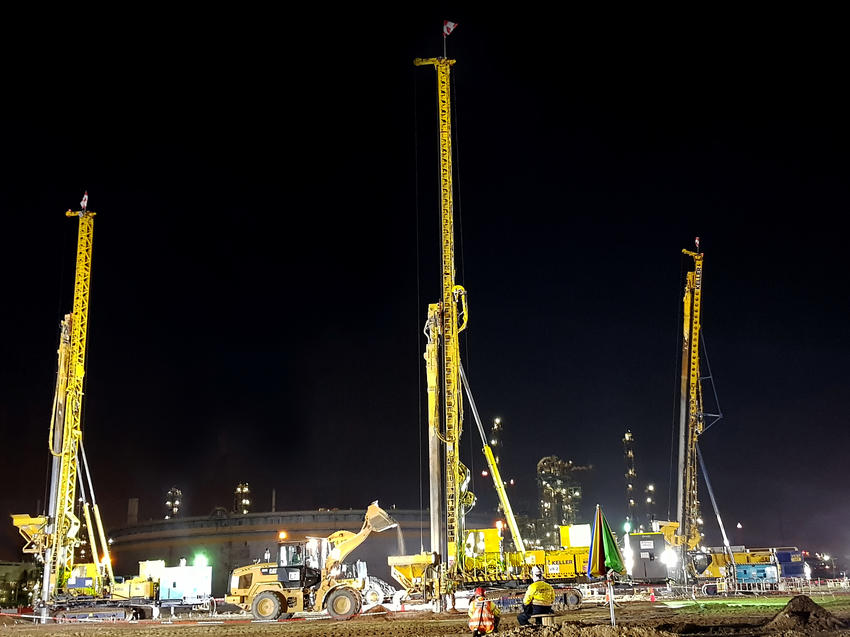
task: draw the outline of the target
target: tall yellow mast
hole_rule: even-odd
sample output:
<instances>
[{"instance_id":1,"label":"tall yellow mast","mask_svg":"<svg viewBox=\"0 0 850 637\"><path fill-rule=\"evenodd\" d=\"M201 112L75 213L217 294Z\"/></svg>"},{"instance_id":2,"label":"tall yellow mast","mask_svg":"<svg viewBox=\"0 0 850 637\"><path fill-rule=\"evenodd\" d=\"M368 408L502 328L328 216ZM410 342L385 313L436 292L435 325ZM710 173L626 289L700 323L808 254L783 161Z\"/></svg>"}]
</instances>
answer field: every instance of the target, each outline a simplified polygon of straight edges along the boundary
<instances>
[{"instance_id":1,"label":"tall yellow mast","mask_svg":"<svg viewBox=\"0 0 850 637\"><path fill-rule=\"evenodd\" d=\"M464 289L455 283L450 83L450 70L455 61L447 58L416 58L413 63L418 66L433 65L437 74L441 200L441 303L429 305L426 332L429 342L425 352L429 400L429 455L432 472L431 489L431 549L447 557L450 572L457 566L459 542L463 529L461 494L467 471L459 461L459 444L462 427L462 401L459 366L460 362L458 334L466 325L458 326L458 303L465 295ZM445 443L445 530L446 546L441 546L436 539L441 537L442 522L438 502L441 488L439 476L432 475L438 462L440 439ZM442 371L442 401L439 400L439 378ZM442 339L442 348L437 347L437 339ZM441 401L443 409L442 418L439 410ZM438 364L438 354L441 350L441 360Z\"/></svg>"},{"instance_id":2,"label":"tall yellow mast","mask_svg":"<svg viewBox=\"0 0 850 637\"><path fill-rule=\"evenodd\" d=\"M86 196L79 211L67 211L66 216L79 218L73 305L73 312L65 316L61 326L56 390L48 440L48 445L52 458L50 492L47 516L12 515L13 522L27 542L23 551L40 555L45 563L42 587L42 600L46 602L62 587L74 566L74 550L81 524L75 512L78 482L82 485L82 476L78 470L81 452L85 463L85 457L82 447L82 417L93 238L93 219L96 213L85 209ZM87 501L83 510L87 523L92 558L113 580L113 574L101 518L89 481L95 520L103 556L99 556Z\"/></svg>"},{"instance_id":3,"label":"tall yellow mast","mask_svg":"<svg viewBox=\"0 0 850 637\"><path fill-rule=\"evenodd\" d=\"M698 494L698 471L697 446L698 438L704 427L700 371L699 344L701 324L701 301L703 266L703 253L682 250L684 254L694 259L694 270L687 273L683 302L683 331L680 424L678 493L678 543L693 549L700 541L701 533L699 525L700 516ZM683 569L687 579L687 569L683 558Z\"/></svg>"},{"instance_id":4,"label":"tall yellow mast","mask_svg":"<svg viewBox=\"0 0 850 637\"><path fill-rule=\"evenodd\" d=\"M88 318L93 236L93 219L96 213L84 210L75 212L68 210L66 216L79 218L73 306L72 314L67 319L70 323L70 347L64 423L57 490L53 540L53 571L58 575L62 569L71 570L74 562L73 549L80 523L74 513L78 475L79 447L82 436L81 428Z\"/></svg>"},{"instance_id":5,"label":"tall yellow mast","mask_svg":"<svg viewBox=\"0 0 850 637\"><path fill-rule=\"evenodd\" d=\"M427 341L425 355L428 393L431 550L445 557L446 567L444 574L450 580L463 580L463 542L465 513L475 505L475 496L468 488L471 476L468 468L461 463L459 448L463 422L462 386L466 387L472 410L482 441L484 454L517 549L524 556L524 545L491 448L488 443L461 363L458 334L466 328L468 316L465 289L455 283L450 78L450 70L455 61L444 57L413 60L416 66L433 65L437 73L441 199L441 303L429 305L425 331ZM445 501L445 534L442 529L442 505ZM441 468L441 452L444 448L445 461ZM444 492L441 476L444 467Z\"/></svg>"}]
</instances>

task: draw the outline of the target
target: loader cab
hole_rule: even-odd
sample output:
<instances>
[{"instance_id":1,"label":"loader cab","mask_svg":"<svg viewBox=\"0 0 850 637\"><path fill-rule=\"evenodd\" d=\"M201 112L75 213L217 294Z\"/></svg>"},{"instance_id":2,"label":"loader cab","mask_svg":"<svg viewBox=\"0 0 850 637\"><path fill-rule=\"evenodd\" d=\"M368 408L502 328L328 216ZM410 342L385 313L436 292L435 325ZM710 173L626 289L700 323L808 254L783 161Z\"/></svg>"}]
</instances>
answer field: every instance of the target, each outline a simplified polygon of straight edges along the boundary
<instances>
[{"instance_id":1,"label":"loader cab","mask_svg":"<svg viewBox=\"0 0 850 637\"><path fill-rule=\"evenodd\" d=\"M279 543L278 566L278 579L285 588L305 588L317 585L321 579L321 566L324 561L317 550L319 545L314 546L312 540L305 541L287 541Z\"/></svg>"}]
</instances>

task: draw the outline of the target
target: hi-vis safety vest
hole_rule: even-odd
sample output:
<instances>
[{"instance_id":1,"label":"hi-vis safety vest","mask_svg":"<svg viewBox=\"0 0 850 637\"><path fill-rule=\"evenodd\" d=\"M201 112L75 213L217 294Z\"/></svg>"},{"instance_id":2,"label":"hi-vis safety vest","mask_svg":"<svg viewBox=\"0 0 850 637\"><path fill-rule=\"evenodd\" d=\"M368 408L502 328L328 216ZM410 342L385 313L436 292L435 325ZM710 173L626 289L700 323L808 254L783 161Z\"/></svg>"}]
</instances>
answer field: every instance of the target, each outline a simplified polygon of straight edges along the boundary
<instances>
[{"instance_id":1,"label":"hi-vis safety vest","mask_svg":"<svg viewBox=\"0 0 850 637\"><path fill-rule=\"evenodd\" d=\"M531 604L541 606L551 606L554 602L555 595L553 587L543 580L539 580L532 583L527 590L523 600L523 604Z\"/></svg>"},{"instance_id":2,"label":"hi-vis safety vest","mask_svg":"<svg viewBox=\"0 0 850 637\"><path fill-rule=\"evenodd\" d=\"M476 631L487 634L495 631L494 614L494 603L482 597L478 597L470 603L468 627L470 631Z\"/></svg>"}]
</instances>

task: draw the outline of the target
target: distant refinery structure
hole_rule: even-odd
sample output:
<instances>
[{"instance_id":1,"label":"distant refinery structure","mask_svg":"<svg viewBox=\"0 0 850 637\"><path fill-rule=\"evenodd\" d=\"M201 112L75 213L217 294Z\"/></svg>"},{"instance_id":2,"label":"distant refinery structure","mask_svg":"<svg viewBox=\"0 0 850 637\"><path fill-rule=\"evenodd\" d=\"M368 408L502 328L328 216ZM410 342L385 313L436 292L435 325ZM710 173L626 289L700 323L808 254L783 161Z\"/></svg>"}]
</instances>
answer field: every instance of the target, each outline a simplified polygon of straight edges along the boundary
<instances>
[{"instance_id":1,"label":"distant refinery structure","mask_svg":"<svg viewBox=\"0 0 850 637\"><path fill-rule=\"evenodd\" d=\"M652 523L656 518L655 510L656 502L655 485L650 482L644 486L642 500L639 508L637 500L637 474L635 459L635 438L631 431L627 430L623 436L624 456L626 470L625 475L625 485L627 512L623 528L624 532L637 531L644 531L652 528ZM638 513L642 508L643 516Z\"/></svg>"},{"instance_id":2,"label":"distant refinery structure","mask_svg":"<svg viewBox=\"0 0 850 637\"><path fill-rule=\"evenodd\" d=\"M496 464L500 464L500 450L502 446L502 439L503 431L501 418L496 417L491 428L490 437L490 446L494 456Z\"/></svg>"},{"instance_id":3,"label":"distant refinery structure","mask_svg":"<svg viewBox=\"0 0 850 637\"><path fill-rule=\"evenodd\" d=\"M234 493L234 499L233 512L245 515L251 511L251 502L250 489L247 482L242 482L236 485Z\"/></svg>"},{"instance_id":4,"label":"distant refinery structure","mask_svg":"<svg viewBox=\"0 0 850 637\"><path fill-rule=\"evenodd\" d=\"M169 519L178 518L183 497L182 492L178 487L173 487L166 493L166 500L165 504L166 510L164 518Z\"/></svg>"},{"instance_id":5,"label":"distant refinery structure","mask_svg":"<svg viewBox=\"0 0 850 637\"><path fill-rule=\"evenodd\" d=\"M623 438L624 452L626 467L625 477L627 512L624 527L625 532L639 528L635 522L636 518L636 506L634 490L637 474L634 459L634 437L630 430L627 430Z\"/></svg>"},{"instance_id":6,"label":"distant refinery structure","mask_svg":"<svg viewBox=\"0 0 850 637\"><path fill-rule=\"evenodd\" d=\"M537 518L533 514L516 516L523 530L523 543L526 548L557 548L560 527L581 522L582 485L578 474L592 470L592 465L578 465L570 460L562 460L553 454L540 459L536 466L537 500ZM501 450L503 446L504 425L501 418L497 417L492 421L487 440L492 451L495 464L501 468ZM505 478L503 473L504 487L509 488L515 486L515 478ZM482 477L489 477L489 471L485 469L481 471ZM504 513L500 504L498 511Z\"/></svg>"},{"instance_id":7,"label":"distant refinery structure","mask_svg":"<svg viewBox=\"0 0 850 637\"><path fill-rule=\"evenodd\" d=\"M576 465L570 460L562 460L553 455L542 458L537 465L538 509L538 519L526 522L527 545L543 548L556 547L559 541L559 528L579 522L580 508L582 497L582 487L577 474L592 470L592 465Z\"/></svg>"},{"instance_id":8,"label":"distant refinery structure","mask_svg":"<svg viewBox=\"0 0 850 637\"><path fill-rule=\"evenodd\" d=\"M493 454L495 464L501 469L500 449L502 448L503 444L502 440L503 430L501 418L496 417L491 427L489 437L489 444ZM515 480L512 478L503 478L503 483L506 488L515 486ZM489 472L486 468L481 471L482 477L489 477ZM505 511L500 503L497 507L498 512L502 513Z\"/></svg>"}]
</instances>

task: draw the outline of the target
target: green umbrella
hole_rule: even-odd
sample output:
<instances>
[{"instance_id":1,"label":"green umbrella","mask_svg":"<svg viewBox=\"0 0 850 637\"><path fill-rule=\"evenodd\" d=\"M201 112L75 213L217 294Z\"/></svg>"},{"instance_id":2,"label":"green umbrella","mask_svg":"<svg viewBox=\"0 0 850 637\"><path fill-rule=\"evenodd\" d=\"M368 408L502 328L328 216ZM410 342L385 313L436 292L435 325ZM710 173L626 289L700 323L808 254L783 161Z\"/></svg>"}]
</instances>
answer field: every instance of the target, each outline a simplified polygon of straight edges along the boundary
<instances>
[{"instance_id":1,"label":"green umbrella","mask_svg":"<svg viewBox=\"0 0 850 637\"><path fill-rule=\"evenodd\" d=\"M593 527L587 571L588 577L605 577L611 571L622 574L626 572L624 562L618 546L601 509L600 505L597 505Z\"/></svg>"},{"instance_id":2,"label":"green umbrella","mask_svg":"<svg viewBox=\"0 0 850 637\"><path fill-rule=\"evenodd\" d=\"M614 610L614 594L612 581L610 577L612 573L625 573L625 568L622 556L607 522L602 512L600 505L597 505L595 518L593 526L587 570L587 574L590 578L597 577L607 577L607 585L611 622L612 626L616 625Z\"/></svg>"}]
</instances>

